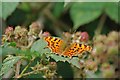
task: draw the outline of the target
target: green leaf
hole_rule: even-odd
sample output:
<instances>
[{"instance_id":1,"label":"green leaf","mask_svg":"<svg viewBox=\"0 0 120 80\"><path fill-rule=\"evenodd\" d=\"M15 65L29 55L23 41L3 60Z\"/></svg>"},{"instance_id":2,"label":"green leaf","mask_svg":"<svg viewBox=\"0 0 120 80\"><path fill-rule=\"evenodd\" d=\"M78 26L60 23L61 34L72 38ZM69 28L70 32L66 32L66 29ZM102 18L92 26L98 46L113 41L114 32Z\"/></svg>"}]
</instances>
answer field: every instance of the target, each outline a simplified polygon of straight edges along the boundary
<instances>
[{"instance_id":1,"label":"green leaf","mask_svg":"<svg viewBox=\"0 0 120 80\"><path fill-rule=\"evenodd\" d=\"M29 60L31 60L34 55L35 57L40 55L37 54L39 53L33 52L32 52L29 50L20 50L19 52L19 56L21 54L23 56L25 56L23 57Z\"/></svg>"},{"instance_id":2,"label":"green leaf","mask_svg":"<svg viewBox=\"0 0 120 80\"><path fill-rule=\"evenodd\" d=\"M2 15L0 12L0 17L3 17L1 18L6 19L9 15L13 14L12 13L16 8L19 3L17 2L4 2L0 3L1 5L2 3Z\"/></svg>"},{"instance_id":3,"label":"green leaf","mask_svg":"<svg viewBox=\"0 0 120 80\"><path fill-rule=\"evenodd\" d=\"M119 16L118 11L119 8L118 7L118 2L113 2L109 3L106 3L106 10L105 11L108 16L117 23L118 23L118 17L119 17L118 14ZM120 18L119 18L119 19L120 19Z\"/></svg>"},{"instance_id":4,"label":"green leaf","mask_svg":"<svg viewBox=\"0 0 120 80\"><path fill-rule=\"evenodd\" d=\"M53 8L53 15L58 18L60 16L64 9L64 2L55 2L55 4Z\"/></svg>"},{"instance_id":5,"label":"green leaf","mask_svg":"<svg viewBox=\"0 0 120 80\"><path fill-rule=\"evenodd\" d=\"M44 53L49 53L50 51L47 47L46 49L47 45L47 42L42 39L39 40L35 42L34 43L31 48L32 53L33 52L37 52L42 55Z\"/></svg>"},{"instance_id":6,"label":"green leaf","mask_svg":"<svg viewBox=\"0 0 120 80\"><path fill-rule=\"evenodd\" d=\"M63 61L64 62L69 60L70 58L63 57L55 54L53 53L47 53L46 56L49 57L53 58L56 62L61 61Z\"/></svg>"},{"instance_id":7,"label":"green leaf","mask_svg":"<svg viewBox=\"0 0 120 80\"><path fill-rule=\"evenodd\" d=\"M74 57L70 59L69 57L64 57L57 55L53 53L47 53L47 55L46 53L47 57L51 57L53 59L57 62L59 61L66 62L66 61L71 64L77 67L78 68L80 68L79 58L78 57Z\"/></svg>"},{"instance_id":8,"label":"green leaf","mask_svg":"<svg viewBox=\"0 0 120 80\"><path fill-rule=\"evenodd\" d=\"M0 51L3 53L0 53L0 57L2 54L4 56L8 54L14 54L19 53L20 50L16 48L9 46L5 47L0 47Z\"/></svg>"},{"instance_id":9,"label":"green leaf","mask_svg":"<svg viewBox=\"0 0 120 80\"><path fill-rule=\"evenodd\" d=\"M70 63L78 68L80 68L80 61L78 57L73 57L72 59L68 61Z\"/></svg>"},{"instance_id":10,"label":"green leaf","mask_svg":"<svg viewBox=\"0 0 120 80\"><path fill-rule=\"evenodd\" d=\"M29 50L21 50L17 48L9 46L5 46L7 47L0 47L0 56L3 56L13 54L18 54L24 56L24 58L31 59L33 55L34 56L38 56L38 53L36 52L32 52Z\"/></svg>"},{"instance_id":11,"label":"green leaf","mask_svg":"<svg viewBox=\"0 0 120 80\"><path fill-rule=\"evenodd\" d=\"M28 3L21 3L19 7L18 8L26 12L30 12L31 10L30 4Z\"/></svg>"},{"instance_id":12,"label":"green leaf","mask_svg":"<svg viewBox=\"0 0 120 80\"><path fill-rule=\"evenodd\" d=\"M70 11L70 16L74 24L73 29L75 29L79 28L79 26L86 24L94 20L100 16L102 12L103 6L104 8L104 3L90 2L92 3L74 3L71 8Z\"/></svg>"},{"instance_id":13,"label":"green leaf","mask_svg":"<svg viewBox=\"0 0 120 80\"><path fill-rule=\"evenodd\" d=\"M9 46L11 46L15 47L16 46L16 42L10 42Z\"/></svg>"},{"instance_id":14,"label":"green leaf","mask_svg":"<svg viewBox=\"0 0 120 80\"><path fill-rule=\"evenodd\" d=\"M12 68L13 68L14 64L22 58L19 56L15 56L9 55L3 62L2 67L0 72L0 76L4 75L5 74Z\"/></svg>"}]
</instances>

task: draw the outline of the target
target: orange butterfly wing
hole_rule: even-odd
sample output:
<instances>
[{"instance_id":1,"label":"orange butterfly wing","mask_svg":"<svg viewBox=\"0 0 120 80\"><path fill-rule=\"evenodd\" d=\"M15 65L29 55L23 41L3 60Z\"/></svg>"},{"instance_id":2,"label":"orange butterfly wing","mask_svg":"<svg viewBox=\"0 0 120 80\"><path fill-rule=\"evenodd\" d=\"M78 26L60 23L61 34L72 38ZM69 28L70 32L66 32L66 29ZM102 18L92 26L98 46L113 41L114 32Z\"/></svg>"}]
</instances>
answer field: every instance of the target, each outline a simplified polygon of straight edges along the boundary
<instances>
[{"instance_id":1,"label":"orange butterfly wing","mask_svg":"<svg viewBox=\"0 0 120 80\"><path fill-rule=\"evenodd\" d=\"M46 37L44 38L46 42L47 40L48 45L48 49L49 47L52 51L52 52L60 55L67 56L71 58L73 56L77 56L85 51L89 51L93 48L89 46L83 44L73 43L69 46L65 48L65 50L63 50L64 48L64 44L65 44L63 40L62 39L49 36L50 37Z\"/></svg>"},{"instance_id":2,"label":"orange butterfly wing","mask_svg":"<svg viewBox=\"0 0 120 80\"><path fill-rule=\"evenodd\" d=\"M82 44L74 43L72 44L68 47L66 48L62 54L62 55L67 56L71 58L73 56L78 56L78 55L83 53L85 51L91 51L92 47Z\"/></svg>"},{"instance_id":3,"label":"orange butterfly wing","mask_svg":"<svg viewBox=\"0 0 120 80\"><path fill-rule=\"evenodd\" d=\"M64 43L62 39L61 41L61 39L49 36L50 37L45 37L44 40L45 38L45 42L46 40L48 44L48 48L50 48L51 49L53 53L60 54L60 56L63 51L63 45Z\"/></svg>"}]
</instances>

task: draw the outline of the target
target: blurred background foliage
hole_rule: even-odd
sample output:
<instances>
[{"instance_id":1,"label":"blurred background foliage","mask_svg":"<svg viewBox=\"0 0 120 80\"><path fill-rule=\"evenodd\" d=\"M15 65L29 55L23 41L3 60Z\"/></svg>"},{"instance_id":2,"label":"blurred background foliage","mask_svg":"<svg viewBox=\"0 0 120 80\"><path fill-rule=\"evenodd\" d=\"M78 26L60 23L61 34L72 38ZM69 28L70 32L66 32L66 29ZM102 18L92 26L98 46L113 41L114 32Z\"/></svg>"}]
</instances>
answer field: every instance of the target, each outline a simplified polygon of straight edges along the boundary
<instances>
[{"instance_id":1,"label":"blurred background foliage","mask_svg":"<svg viewBox=\"0 0 120 80\"><path fill-rule=\"evenodd\" d=\"M2 11L3 15L2 16L3 20L7 26L15 26L19 25L27 27L34 21L40 21L43 25L44 23L44 30L49 32L54 35L61 36L61 33L64 31L73 32L76 30L86 31L91 35L89 36L93 36L95 30L98 26L99 22L100 24L100 19L104 14L105 20L106 21L102 20L101 21L104 25L103 26L102 33L107 33L112 30L118 30L119 26L119 24L118 19L119 19L118 15L118 11L119 7L117 2L100 2L102 3L94 2L91 3L87 2L81 2L83 3L77 2L76 3L74 2L66 3L62 2L41 2L43 3L37 2L30 2L22 3L24 2L16 3L9 3L5 2L3 3L2 4ZM3 27L5 27L4 25L3 23ZM4 30L3 31L4 33Z\"/></svg>"},{"instance_id":2,"label":"blurred background foliage","mask_svg":"<svg viewBox=\"0 0 120 80\"><path fill-rule=\"evenodd\" d=\"M1 31L3 33L5 32L5 28L9 26L14 28L19 25L27 29L28 29L30 24L36 21L38 21L43 27L43 31L48 31L51 35L56 36L62 36L63 32L67 32L74 33L78 31L84 32L82 31L87 31L89 35L91 40L93 40L93 43L97 51L97 57L92 51L92 55L97 62L98 63L91 61L85 61L92 64L92 66L88 66L87 68L91 68L91 67L96 69L97 64L99 68L100 66L101 72L104 77L113 77L114 72L117 62L113 62L112 61L117 60L116 57L117 52L118 54L118 46L116 41L117 32L119 30L120 26L120 20L119 22L120 17L118 14L120 10L120 3L114 2L66 2L2 2L4 3L0 3L0 5L2 5L0 16L2 22ZM84 77L84 72L79 72L83 70L82 69L78 70L79 69L72 70L71 66L66 62L58 62L57 64L58 66L57 73L64 78L75 78L79 76L77 75L82 75L80 76ZM87 76L85 77L91 78L95 77L97 78L101 77L98 73L100 72L99 69L95 72L96 74L93 73L88 71ZM18 50L5 48L3 51L5 50L6 52L11 51L13 53L17 52L24 53L29 53L29 51L25 52L21 52ZM36 50L37 50L37 46L39 51L39 44L35 43L37 44L33 45L31 49ZM16 58L12 56L9 56L14 59L16 60L11 63L11 66L19 60L21 58ZM106 60L106 58L104 57L110 58L111 60L111 64L114 63L115 67L113 69L113 64L112 66L108 64L110 60ZM39 74L37 75L32 75L29 77L41 77L41 73L39 76ZM103 57L104 53L109 54L110 54L109 56L107 55L108 56ZM114 45L110 45L107 43L111 43L111 42L116 44ZM96 38L98 39L94 40L93 38L94 36L98 36ZM9 45L16 46L14 45L16 44L12 43ZM111 46L110 49L106 48L107 46ZM103 48L104 48L106 52L101 53L103 50L104 52ZM37 59L33 64L33 65L37 63ZM114 57L112 53L116 53ZM118 65L117 67L117 71L120 71L118 70ZM113 57L111 58L111 57L111 53ZM59 57L56 57L56 61L57 59ZM107 33L107 36L103 36L106 35ZM36 55L38 54L33 53ZM9 64L8 62L6 65ZM103 62L100 61L104 60L103 61ZM108 68L107 69L107 70L104 69ZM115 74L118 75L118 73Z\"/></svg>"}]
</instances>

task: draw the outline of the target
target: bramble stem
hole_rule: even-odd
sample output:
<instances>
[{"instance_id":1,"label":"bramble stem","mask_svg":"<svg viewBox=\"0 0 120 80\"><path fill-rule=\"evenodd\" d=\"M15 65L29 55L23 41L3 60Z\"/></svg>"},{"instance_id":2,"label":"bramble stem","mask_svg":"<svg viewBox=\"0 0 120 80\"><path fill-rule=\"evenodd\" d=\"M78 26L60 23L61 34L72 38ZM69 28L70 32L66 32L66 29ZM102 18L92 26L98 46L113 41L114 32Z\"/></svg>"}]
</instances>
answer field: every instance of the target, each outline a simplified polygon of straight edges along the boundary
<instances>
[{"instance_id":1,"label":"bramble stem","mask_svg":"<svg viewBox=\"0 0 120 80\"><path fill-rule=\"evenodd\" d=\"M25 76L32 74L34 74L39 71L42 71L48 69L48 67L43 67L43 68L32 71L24 74L21 75L23 76L18 76L18 78Z\"/></svg>"},{"instance_id":2,"label":"bramble stem","mask_svg":"<svg viewBox=\"0 0 120 80\"><path fill-rule=\"evenodd\" d=\"M23 70L19 76L16 78L18 78L22 77L23 73L27 70L30 65L35 58L33 58L29 63Z\"/></svg>"},{"instance_id":3,"label":"bramble stem","mask_svg":"<svg viewBox=\"0 0 120 80\"><path fill-rule=\"evenodd\" d=\"M18 61L16 64L16 68L15 75L15 79L18 75L19 76L20 69L21 61Z\"/></svg>"}]
</instances>

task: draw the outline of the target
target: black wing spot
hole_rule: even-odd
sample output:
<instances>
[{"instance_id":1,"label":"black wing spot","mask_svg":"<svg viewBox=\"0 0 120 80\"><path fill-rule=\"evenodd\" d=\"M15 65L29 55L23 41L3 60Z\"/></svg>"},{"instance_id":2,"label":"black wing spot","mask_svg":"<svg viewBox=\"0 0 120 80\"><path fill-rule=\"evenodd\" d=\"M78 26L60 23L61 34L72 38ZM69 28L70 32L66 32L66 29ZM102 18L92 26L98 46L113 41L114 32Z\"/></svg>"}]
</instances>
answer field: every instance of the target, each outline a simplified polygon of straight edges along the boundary
<instances>
[{"instance_id":1,"label":"black wing spot","mask_svg":"<svg viewBox=\"0 0 120 80\"><path fill-rule=\"evenodd\" d=\"M56 44L59 44L57 41Z\"/></svg>"},{"instance_id":2,"label":"black wing spot","mask_svg":"<svg viewBox=\"0 0 120 80\"><path fill-rule=\"evenodd\" d=\"M57 41L60 42L60 40Z\"/></svg>"},{"instance_id":3,"label":"black wing spot","mask_svg":"<svg viewBox=\"0 0 120 80\"><path fill-rule=\"evenodd\" d=\"M79 44L79 47L83 46L81 45L83 44Z\"/></svg>"},{"instance_id":4,"label":"black wing spot","mask_svg":"<svg viewBox=\"0 0 120 80\"><path fill-rule=\"evenodd\" d=\"M54 45L58 47L60 46L58 45Z\"/></svg>"},{"instance_id":5,"label":"black wing spot","mask_svg":"<svg viewBox=\"0 0 120 80\"><path fill-rule=\"evenodd\" d=\"M49 37L49 40L53 39L51 38L53 37Z\"/></svg>"},{"instance_id":6,"label":"black wing spot","mask_svg":"<svg viewBox=\"0 0 120 80\"><path fill-rule=\"evenodd\" d=\"M76 48L75 46L74 48Z\"/></svg>"},{"instance_id":7,"label":"black wing spot","mask_svg":"<svg viewBox=\"0 0 120 80\"><path fill-rule=\"evenodd\" d=\"M75 50L71 48L70 50Z\"/></svg>"},{"instance_id":8,"label":"black wing spot","mask_svg":"<svg viewBox=\"0 0 120 80\"><path fill-rule=\"evenodd\" d=\"M53 40L56 41L58 39L56 38Z\"/></svg>"}]
</instances>

